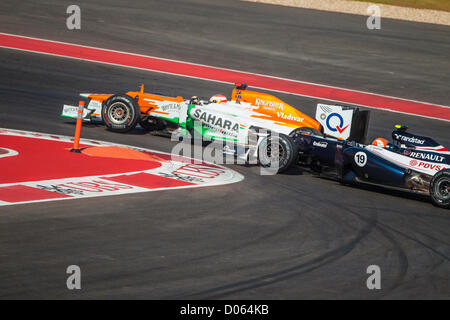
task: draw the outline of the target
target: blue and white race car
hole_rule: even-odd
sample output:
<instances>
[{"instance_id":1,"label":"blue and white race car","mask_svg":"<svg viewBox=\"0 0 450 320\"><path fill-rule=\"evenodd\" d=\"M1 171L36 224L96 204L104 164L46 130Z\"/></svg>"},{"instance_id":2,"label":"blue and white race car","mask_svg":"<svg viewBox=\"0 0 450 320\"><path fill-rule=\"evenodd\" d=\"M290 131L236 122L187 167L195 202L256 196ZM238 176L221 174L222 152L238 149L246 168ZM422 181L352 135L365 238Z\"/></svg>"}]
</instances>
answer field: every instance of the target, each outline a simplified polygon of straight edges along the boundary
<instances>
[{"instance_id":1,"label":"blue and white race car","mask_svg":"<svg viewBox=\"0 0 450 320\"><path fill-rule=\"evenodd\" d=\"M375 139L370 146L346 140L340 140L321 133L311 128L304 128L295 132L291 137L298 145L300 150L299 164L310 168L314 171L339 180L343 183L360 183L380 186L428 195L436 206L444 208L450 208L450 151L431 138L412 134L407 131L407 126L397 125L392 134L392 143L382 138Z\"/></svg>"}]
</instances>

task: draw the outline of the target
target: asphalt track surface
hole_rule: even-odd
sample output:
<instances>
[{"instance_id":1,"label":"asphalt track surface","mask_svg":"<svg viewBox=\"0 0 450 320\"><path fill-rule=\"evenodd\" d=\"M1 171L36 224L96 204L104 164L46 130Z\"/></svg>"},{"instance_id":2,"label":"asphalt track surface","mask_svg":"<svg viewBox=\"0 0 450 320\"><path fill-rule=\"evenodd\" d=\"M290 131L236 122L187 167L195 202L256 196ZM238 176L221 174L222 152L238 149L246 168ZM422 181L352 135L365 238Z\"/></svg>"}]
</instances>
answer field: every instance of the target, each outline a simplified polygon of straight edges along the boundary
<instances>
[{"instance_id":1,"label":"asphalt track surface","mask_svg":"<svg viewBox=\"0 0 450 320\"><path fill-rule=\"evenodd\" d=\"M26 298L251 299L366 299L377 298L448 299L450 295L450 211L433 207L425 198L372 188L344 187L335 182L315 177L295 169L284 175L260 176L257 167L230 166L246 177L241 183L205 189L181 190L2 207L0 213L0 299ZM40 5L8 2L0 3L0 31L115 49L324 83L448 105L450 31L449 27L383 20L382 30L376 36L368 32L361 17L315 11L227 1L166 1L156 3L147 1L82 3L82 31L66 31L64 5L48 1ZM135 89L143 81L147 91L171 95L208 97L217 93L230 94L232 87L228 85L5 49L0 49L0 127L72 135L74 124L58 117L63 103L76 103L78 92L122 92ZM416 132L432 137L450 147L449 122L372 110L369 138L390 135L393 124L406 123ZM139 129L125 135L108 132L103 126L85 125L82 137L133 145L169 152L175 143L166 138L153 136ZM66 289L66 267L74 263L82 268L82 290L73 292ZM382 290L369 291L366 287L366 267L376 264L382 269ZM277 96L312 116L318 101L291 95Z\"/></svg>"}]
</instances>

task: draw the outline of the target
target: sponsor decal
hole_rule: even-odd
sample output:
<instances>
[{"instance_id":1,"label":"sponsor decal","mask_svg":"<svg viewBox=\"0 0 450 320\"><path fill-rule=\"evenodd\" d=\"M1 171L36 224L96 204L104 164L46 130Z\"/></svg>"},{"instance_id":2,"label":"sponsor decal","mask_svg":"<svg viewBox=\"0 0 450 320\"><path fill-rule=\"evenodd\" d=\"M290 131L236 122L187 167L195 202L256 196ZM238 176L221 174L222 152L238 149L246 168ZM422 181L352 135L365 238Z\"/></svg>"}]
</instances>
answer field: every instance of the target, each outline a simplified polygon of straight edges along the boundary
<instances>
[{"instance_id":1,"label":"sponsor decal","mask_svg":"<svg viewBox=\"0 0 450 320\"><path fill-rule=\"evenodd\" d=\"M313 146L314 146L322 148L327 148L328 144L327 142L320 142L315 141L313 142Z\"/></svg>"},{"instance_id":2,"label":"sponsor decal","mask_svg":"<svg viewBox=\"0 0 450 320\"><path fill-rule=\"evenodd\" d=\"M99 192L112 191L116 191L124 189L133 189L133 186L118 184L97 180L88 181L70 182L63 184L61 184L58 186L72 188L78 190L86 192Z\"/></svg>"},{"instance_id":3,"label":"sponsor decal","mask_svg":"<svg viewBox=\"0 0 450 320\"><path fill-rule=\"evenodd\" d=\"M47 186L38 184L38 185L35 186L40 189L45 190L56 192L67 195L73 194L82 195L84 194L83 191L75 189L69 188L65 188L59 185L49 185Z\"/></svg>"},{"instance_id":4,"label":"sponsor decal","mask_svg":"<svg viewBox=\"0 0 450 320\"><path fill-rule=\"evenodd\" d=\"M418 163L418 161L416 160L411 160L410 163L411 166L416 166Z\"/></svg>"},{"instance_id":5,"label":"sponsor decal","mask_svg":"<svg viewBox=\"0 0 450 320\"><path fill-rule=\"evenodd\" d=\"M187 164L183 166L172 172L175 173L173 174L192 176L190 177L196 177L204 179L212 179L226 172L221 168L217 167L212 167L194 164Z\"/></svg>"},{"instance_id":6,"label":"sponsor decal","mask_svg":"<svg viewBox=\"0 0 450 320\"><path fill-rule=\"evenodd\" d=\"M45 190L52 191L64 194L85 195L86 192L96 192L117 191L125 189L133 189L133 186L126 185L113 183L97 179L98 180L84 181L66 182L62 184L54 184L46 185L40 184L36 185L37 188Z\"/></svg>"},{"instance_id":7,"label":"sponsor decal","mask_svg":"<svg viewBox=\"0 0 450 320\"><path fill-rule=\"evenodd\" d=\"M66 106L68 107L64 107L64 111L70 113L76 113L78 111L78 107L72 107Z\"/></svg>"},{"instance_id":8,"label":"sponsor decal","mask_svg":"<svg viewBox=\"0 0 450 320\"><path fill-rule=\"evenodd\" d=\"M425 140L423 139L419 139L415 137L410 137L395 133L394 132L395 139L405 142L409 142L411 143L423 145L425 142Z\"/></svg>"},{"instance_id":9,"label":"sponsor decal","mask_svg":"<svg viewBox=\"0 0 450 320\"><path fill-rule=\"evenodd\" d=\"M280 118L287 120L291 120L299 122L303 122L304 118L293 116L291 114L287 115L285 113L281 112L277 112L277 116Z\"/></svg>"},{"instance_id":10,"label":"sponsor decal","mask_svg":"<svg viewBox=\"0 0 450 320\"><path fill-rule=\"evenodd\" d=\"M408 156L416 159L420 159L425 160L438 162L442 162L446 159L444 157L436 154L425 153L419 152L411 152L410 150L409 154L407 154Z\"/></svg>"},{"instance_id":11,"label":"sponsor decal","mask_svg":"<svg viewBox=\"0 0 450 320\"><path fill-rule=\"evenodd\" d=\"M445 168L445 167L435 164L428 163L424 162L420 161L422 162L419 162L418 167L426 169L434 170L435 171L439 171Z\"/></svg>"},{"instance_id":12,"label":"sponsor decal","mask_svg":"<svg viewBox=\"0 0 450 320\"><path fill-rule=\"evenodd\" d=\"M348 125L344 127L344 120L342 116L340 114L336 113L331 113L328 117L326 121L326 125L329 130L334 132L339 131L339 133L342 133L350 126ZM336 118L339 120L339 124L334 128L330 125L330 120L334 118Z\"/></svg>"},{"instance_id":13,"label":"sponsor decal","mask_svg":"<svg viewBox=\"0 0 450 320\"><path fill-rule=\"evenodd\" d=\"M205 124L212 129L218 130L220 132L226 134L231 132L231 135L235 135L238 131L240 126L238 122L233 122L229 120L224 120L221 116L215 115L201 109L196 108L193 114L193 118L200 121Z\"/></svg>"},{"instance_id":14,"label":"sponsor decal","mask_svg":"<svg viewBox=\"0 0 450 320\"><path fill-rule=\"evenodd\" d=\"M160 106L160 107L164 112L171 111L180 111L181 109L181 105L178 103L172 103L168 104Z\"/></svg>"},{"instance_id":15,"label":"sponsor decal","mask_svg":"<svg viewBox=\"0 0 450 320\"><path fill-rule=\"evenodd\" d=\"M181 181L192 182L197 182L199 183L206 182L202 179L197 177L191 176L183 175L179 173L171 173L159 172L158 175L164 177L174 179Z\"/></svg>"},{"instance_id":16,"label":"sponsor decal","mask_svg":"<svg viewBox=\"0 0 450 320\"><path fill-rule=\"evenodd\" d=\"M280 102L275 102L271 101L263 100L259 98L256 98L255 100L255 104L258 106L268 107L272 107L277 108L282 110L284 105L284 103Z\"/></svg>"},{"instance_id":17,"label":"sponsor decal","mask_svg":"<svg viewBox=\"0 0 450 320\"><path fill-rule=\"evenodd\" d=\"M347 109L341 106L335 105L330 105L318 104L316 109L316 113L315 118L323 127L324 133L340 138L345 139L349 138L350 134L353 115L353 109Z\"/></svg>"}]
</instances>

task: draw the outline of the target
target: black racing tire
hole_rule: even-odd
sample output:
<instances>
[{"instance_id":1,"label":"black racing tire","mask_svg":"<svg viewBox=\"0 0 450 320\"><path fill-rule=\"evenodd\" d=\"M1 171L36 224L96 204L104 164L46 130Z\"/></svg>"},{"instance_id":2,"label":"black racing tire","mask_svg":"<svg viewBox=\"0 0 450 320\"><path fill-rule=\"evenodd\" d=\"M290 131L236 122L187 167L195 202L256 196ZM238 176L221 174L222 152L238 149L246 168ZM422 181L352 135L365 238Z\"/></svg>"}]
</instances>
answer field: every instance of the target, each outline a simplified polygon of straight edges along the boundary
<instances>
[{"instance_id":1,"label":"black racing tire","mask_svg":"<svg viewBox=\"0 0 450 320\"><path fill-rule=\"evenodd\" d=\"M134 99L127 95L113 95L104 102L102 108L102 114L103 120L108 129L114 132L123 133L127 132L135 128L137 124L140 120L140 109L137 103Z\"/></svg>"},{"instance_id":2,"label":"black racing tire","mask_svg":"<svg viewBox=\"0 0 450 320\"><path fill-rule=\"evenodd\" d=\"M435 205L442 208L450 209L450 169L444 169L435 174L432 179L430 185L430 194L432 202Z\"/></svg>"},{"instance_id":3,"label":"black racing tire","mask_svg":"<svg viewBox=\"0 0 450 320\"><path fill-rule=\"evenodd\" d=\"M280 173L284 172L294 165L297 159L298 155L298 147L291 138L283 134L279 134L277 140L276 136L270 135L262 140L259 145L258 150L258 159L261 166L266 168L271 167L273 161L278 159L278 168L275 167L276 173ZM275 147L278 146L278 155L272 156L272 147Z\"/></svg>"},{"instance_id":4,"label":"black racing tire","mask_svg":"<svg viewBox=\"0 0 450 320\"><path fill-rule=\"evenodd\" d=\"M309 127L301 127L294 129L289 135L290 138L294 137L298 134L314 135L319 136L323 136L323 134L319 131L316 129Z\"/></svg>"},{"instance_id":5,"label":"black racing tire","mask_svg":"<svg viewBox=\"0 0 450 320\"><path fill-rule=\"evenodd\" d=\"M147 117L145 117L140 119L139 123L145 130L150 131L159 131L164 130L167 126L167 122L164 120L151 116Z\"/></svg>"}]
</instances>

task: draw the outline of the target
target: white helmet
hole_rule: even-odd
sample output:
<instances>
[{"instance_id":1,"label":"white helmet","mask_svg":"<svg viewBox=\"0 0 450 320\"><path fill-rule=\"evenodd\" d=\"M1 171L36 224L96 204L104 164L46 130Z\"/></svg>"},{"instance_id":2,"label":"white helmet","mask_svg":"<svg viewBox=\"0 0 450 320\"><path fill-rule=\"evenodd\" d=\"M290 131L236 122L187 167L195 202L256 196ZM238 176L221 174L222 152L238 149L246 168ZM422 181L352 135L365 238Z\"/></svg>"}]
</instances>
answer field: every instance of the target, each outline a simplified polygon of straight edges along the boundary
<instances>
[{"instance_id":1,"label":"white helmet","mask_svg":"<svg viewBox=\"0 0 450 320\"><path fill-rule=\"evenodd\" d=\"M224 95L219 94L212 96L209 100L210 102L215 103L225 103L227 102L227 98Z\"/></svg>"}]
</instances>

